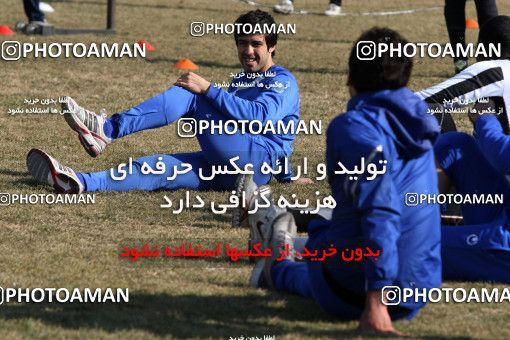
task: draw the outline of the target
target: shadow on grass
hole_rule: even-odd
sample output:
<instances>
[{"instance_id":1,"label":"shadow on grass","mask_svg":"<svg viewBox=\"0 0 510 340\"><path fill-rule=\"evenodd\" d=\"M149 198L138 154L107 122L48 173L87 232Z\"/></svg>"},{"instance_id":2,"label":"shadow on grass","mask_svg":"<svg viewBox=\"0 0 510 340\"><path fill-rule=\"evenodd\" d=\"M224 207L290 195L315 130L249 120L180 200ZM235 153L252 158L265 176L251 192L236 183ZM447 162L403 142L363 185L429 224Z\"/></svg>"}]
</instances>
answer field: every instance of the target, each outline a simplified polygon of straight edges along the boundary
<instances>
[{"instance_id":1,"label":"shadow on grass","mask_svg":"<svg viewBox=\"0 0 510 340\"><path fill-rule=\"evenodd\" d=\"M200 218L197 219L197 222L193 222L192 225L194 227L198 227L208 229L219 224L224 224L231 225L232 221L232 216L233 212L231 208L224 214L215 214L209 211L201 213Z\"/></svg>"},{"instance_id":2,"label":"shadow on grass","mask_svg":"<svg viewBox=\"0 0 510 340\"><path fill-rule=\"evenodd\" d=\"M45 184L39 182L32 177L28 171L18 171L6 169L0 169L0 175L5 175L13 177L11 180L11 182L15 188L32 188L32 189L40 187L47 189L49 192L53 192L52 188Z\"/></svg>"},{"instance_id":3,"label":"shadow on grass","mask_svg":"<svg viewBox=\"0 0 510 340\"><path fill-rule=\"evenodd\" d=\"M39 182L35 179L30 176L30 174L24 173L23 175L28 177L19 178L15 180L12 181L15 187L20 188L25 188L38 189L42 188L48 191L53 193L54 191L52 187L46 184L41 183Z\"/></svg>"},{"instance_id":4,"label":"shadow on grass","mask_svg":"<svg viewBox=\"0 0 510 340\"><path fill-rule=\"evenodd\" d=\"M267 296L254 295L238 296L211 296L152 294L131 294L129 304L81 304L77 303L61 304L4 304L0 310L0 317L7 320L33 319L52 327L81 331L92 329L111 333L130 330L147 332L157 336L167 336L179 338L229 337L274 335L279 336L291 333L306 337L349 338L362 335L355 329L343 324L350 329L339 329L335 326L346 322L332 317L324 313L313 301L294 296L274 293ZM437 338L464 339L466 337L445 337L430 335L421 338ZM323 323L320 327L312 325L318 322ZM363 334L364 338L371 334ZM275 318L279 323L275 325Z\"/></svg>"},{"instance_id":5,"label":"shadow on grass","mask_svg":"<svg viewBox=\"0 0 510 340\"><path fill-rule=\"evenodd\" d=\"M10 169L4 169L0 168L0 175L6 175L16 177L24 177L29 176L29 175L28 171L18 171Z\"/></svg>"},{"instance_id":6,"label":"shadow on grass","mask_svg":"<svg viewBox=\"0 0 510 340\"><path fill-rule=\"evenodd\" d=\"M353 336L357 334L354 330L323 329L308 327L301 322L329 322L335 323L338 321L320 311L318 306L313 310L313 303L297 298L286 299L285 306L270 302L276 300L281 301L282 295L263 297L258 295L236 296L203 296L189 295L173 296L165 294L131 294L129 304L81 304L77 303L61 304L4 304L0 310L0 317L6 320L33 319L53 327L76 330L91 329L112 332L135 330L148 332L158 336L185 337L212 337L279 335L290 333L297 333L312 337L338 337ZM282 320L281 325L268 325L269 320L276 317Z\"/></svg>"}]
</instances>

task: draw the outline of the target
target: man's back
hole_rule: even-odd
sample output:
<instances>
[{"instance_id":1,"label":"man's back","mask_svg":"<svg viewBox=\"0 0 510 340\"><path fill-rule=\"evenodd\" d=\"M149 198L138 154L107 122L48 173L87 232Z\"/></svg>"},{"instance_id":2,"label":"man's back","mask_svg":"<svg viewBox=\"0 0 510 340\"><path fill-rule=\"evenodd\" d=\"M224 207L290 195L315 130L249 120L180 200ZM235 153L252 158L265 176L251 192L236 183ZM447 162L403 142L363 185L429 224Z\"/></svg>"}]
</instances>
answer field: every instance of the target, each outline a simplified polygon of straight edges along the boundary
<instances>
[{"instance_id":1,"label":"man's back","mask_svg":"<svg viewBox=\"0 0 510 340\"><path fill-rule=\"evenodd\" d=\"M385 286L393 285L424 288L439 287L441 279L440 244L440 224L439 207L435 205L414 205L413 194L437 194L437 183L432 146L437 134L438 128L434 118L426 113L427 105L406 88L364 93L352 98L348 106L349 111L333 120L328 129L327 154L328 170L332 192L337 203L329 229L329 241L356 240L374 250L380 250L381 254L376 261L365 260L364 273L348 272L344 268L332 269L337 282L347 282L345 275L358 277L358 284L343 288L362 293L365 289L364 281L370 290L380 289ZM351 179L352 174L333 174L339 168L338 161L348 170L362 164L362 157L367 170L369 164L375 164L380 171L385 166L387 171L374 177L366 172Z\"/></svg>"}]
</instances>

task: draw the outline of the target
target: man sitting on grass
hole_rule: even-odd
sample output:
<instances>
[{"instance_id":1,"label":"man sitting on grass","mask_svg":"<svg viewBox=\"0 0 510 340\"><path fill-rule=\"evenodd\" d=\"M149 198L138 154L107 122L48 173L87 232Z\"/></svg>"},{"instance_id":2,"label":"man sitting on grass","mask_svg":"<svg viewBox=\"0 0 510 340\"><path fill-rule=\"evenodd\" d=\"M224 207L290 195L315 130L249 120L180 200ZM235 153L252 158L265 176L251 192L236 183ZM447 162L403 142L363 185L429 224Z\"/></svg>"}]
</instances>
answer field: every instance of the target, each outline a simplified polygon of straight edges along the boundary
<instances>
[{"instance_id":1,"label":"man sitting on grass","mask_svg":"<svg viewBox=\"0 0 510 340\"><path fill-rule=\"evenodd\" d=\"M488 104L477 103L469 114L469 118L474 127L474 136L458 132L449 132L441 135L434 147L439 166L441 192L449 192L450 185L454 185L458 194L467 195L503 195L503 204L465 204L461 205L464 225L456 227L446 226L442 227L442 244L443 276L446 280L491 281L510 283L510 184L505 176L510 175L510 136L504 132L509 130L508 117L510 110L510 16L496 16L482 26L479 35L479 43L484 44L487 51L490 43L501 46L501 57L490 60L480 60L448 80L417 93L421 97L429 104L443 107L445 103L472 103L485 97L494 97ZM499 116L485 113L490 109L502 110Z\"/></svg>"},{"instance_id":2,"label":"man sitting on grass","mask_svg":"<svg viewBox=\"0 0 510 340\"><path fill-rule=\"evenodd\" d=\"M67 124L78 133L79 140L87 152L94 157L102 153L108 145L117 139L139 131L155 128L170 124L182 117L194 118L197 123L204 120L217 125L228 120L260 121L262 125L272 121L274 127L278 121L298 123L299 117L299 94L296 80L290 72L273 61L278 37L274 29L265 34L244 34L248 32L260 32L260 28L276 26L272 15L256 9L240 16L236 21L237 26L244 28L234 34L239 59L244 71L237 76L227 91L217 87L198 75L190 72L182 75L170 89L130 109L107 118L85 109L68 97L63 107ZM202 151L176 154L165 154L146 156L132 162L130 174L122 180L115 180L123 176L117 171L77 172L63 165L43 151L36 149L31 150L27 157L27 165L30 172L38 181L52 185L57 192L78 193L85 191L169 190L183 188L201 190L229 190L235 187L236 175L218 174L208 181L213 166L228 166L229 171L233 170L230 162L231 158L239 157L236 163L240 168L252 163L256 182L261 185L270 181L271 174L262 174L261 167L264 162L276 168L277 162L291 155L295 135L287 132L255 135L248 133L243 134L239 128L235 134L211 133L210 129L205 133L196 135ZM176 176L175 171L183 171L183 163L191 164L191 170ZM158 174L142 172L145 163ZM283 174L277 179L288 182L292 174ZM245 29L248 24L253 30ZM200 177L200 170L206 175Z\"/></svg>"},{"instance_id":3,"label":"man sitting on grass","mask_svg":"<svg viewBox=\"0 0 510 340\"><path fill-rule=\"evenodd\" d=\"M328 128L326 150L328 180L336 203L331 220L318 220L309 225L307 248L311 251L328 251L332 245L339 253L322 261L295 262L293 244L296 228L292 214L272 206L250 215L240 210L235 215L248 217L251 245L261 241L266 247L271 247L273 256L259 261L252 272L251 286L290 292L314 299L328 312L346 319L360 319L360 328L395 335L401 334L393 328L392 319L414 317L424 305L424 301L405 301L389 307L383 292L386 286L425 289L439 287L441 283L440 236L440 218L438 206L428 205L409 207L405 205L405 193L427 192L437 194L437 179L434 162L433 145L440 131L435 118L427 113L427 105L406 87L411 73L412 59L405 57L393 58L386 52L370 61L357 58L356 43L350 53L348 83L351 96L347 112L334 118ZM406 44L406 40L397 32L384 28L374 28L362 34L358 41L381 43ZM340 250L370 247L375 252L380 251L379 257L368 257L358 262L345 262L340 256ZM386 172L371 179L367 173L354 175L344 172L356 168L362 162L387 166ZM248 177L240 177L238 193L244 192L248 206L252 208L257 200L255 183ZM343 165L342 174L334 174L339 169L339 162ZM280 255L286 260L275 261Z\"/></svg>"}]
</instances>

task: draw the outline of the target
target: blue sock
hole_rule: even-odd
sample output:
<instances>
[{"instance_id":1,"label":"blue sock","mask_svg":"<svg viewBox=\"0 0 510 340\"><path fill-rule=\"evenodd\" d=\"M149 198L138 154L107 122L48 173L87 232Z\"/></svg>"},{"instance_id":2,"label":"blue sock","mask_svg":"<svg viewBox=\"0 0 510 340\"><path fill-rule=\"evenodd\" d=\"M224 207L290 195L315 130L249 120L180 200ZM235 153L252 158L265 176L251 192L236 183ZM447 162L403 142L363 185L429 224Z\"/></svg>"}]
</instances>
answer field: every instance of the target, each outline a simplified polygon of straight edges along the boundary
<instances>
[{"instance_id":1,"label":"blue sock","mask_svg":"<svg viewBox=\"0 0 510 340\"><path fill-rule=\"evenodd\" d=\"M81 173L77 172L75 172L76 175L83 186L84 187L84 191L86 191L87 187L83 176Z\"/></svg>"}]
</instances>

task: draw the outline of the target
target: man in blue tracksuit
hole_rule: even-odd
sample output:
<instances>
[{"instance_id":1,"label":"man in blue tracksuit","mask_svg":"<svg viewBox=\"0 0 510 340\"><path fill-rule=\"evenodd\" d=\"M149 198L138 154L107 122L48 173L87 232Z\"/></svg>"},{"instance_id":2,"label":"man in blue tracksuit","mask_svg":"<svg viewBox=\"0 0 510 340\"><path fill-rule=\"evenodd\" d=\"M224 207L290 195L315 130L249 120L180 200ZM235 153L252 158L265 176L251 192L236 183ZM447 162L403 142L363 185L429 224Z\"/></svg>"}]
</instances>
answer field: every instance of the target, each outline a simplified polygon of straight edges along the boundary
<instances>
[{"instance_id":1,"label":"man in blue tracksuit","mask_svg":"<svg viewBox=\"0 0 510 340\"><path fill-rule=\"evenodd\" d=\"M75 101L68 97L63 105L66 121L78 134L80 141L88 153L94 157L102 153L107 145L117 139L139 131L160 127L174 122L180 118L192 118L197 122L206 121L212 125L231 120L238 121L259 121L263 127L272 122L274 127L280 121L286 124L292 121L296 127L299 119L299 94L296 79L289 71L273 62L277 40L276 30L265 34L243 34L246 30L235 33L238 56L244 71L233 79L227 92L192 72L182 75L170 89L130 109L107 118L80 107ZM270 180L270 175L261 173L261 167L264 162L276 168L277 162L291 155L294 133L285 131L257 135L246 133L239 128L235 134L211 133L210 129L196 135L202 151L176 154L165 154L146 156L132 162L130 173L122 180L114 179L122 177L118 170L87 173L79 173L61 165L44 151L33 149L27 157L27 165L32 175L40 181L52 185L57 191L78 193L84 191L97 191L112 190L116 191L165 189L170 190L182 188L202 190L221 190L232 189L235 185L236 175L218 174L211 180L207 180L214 165L229 165L228 171L234 170L230 163L231 159L238 156L237 164L241 169L248 163L252 164L256 183L263 184ZM237 19L236 24L255 27L270 27L276 23L269 13L258 10L246 13ZM162 161L165 171L158 174L142 174L142 167L146 164L152 169L160 169ZM174 176L175 171L183 170L182 163L192 164L191 171ZM282 181L290 181L291 173L277 177Z\"/></svg>"},{"instance_id":2,"label":"man in blue tracksuit","mask_svg":"<svg viewBox=\"0 0 510 340\"><path fill-rule=\"evenodd\" d=\"M434 147L439 164L446 177L446 181L455 185L457 193L465 195L482 194L503 195L503 204L467 204L462 206L462 214L464 218L464 226L442 226L442 244L443 278L447 280L478 281L490 281L510 283L510 220L509 216L510 198L510 184L503 174L487 160L485 154L477 142L487 137L483 135L477 135L473 137L463 133L450 132L441 136ZM489 132L486 118L480 117L474 126L477 132ZM499 129L494 127L493 133L502 128L496 119Z\"/></svg>"},{"instance_id":3,"label":"man in blue tracksuit","mask_svg":"<svg viewBox=\"0 0 510 340\"><path fill-rule=\"evenodd\" d=\"M343 262L339 253L322 261L294 262L292 256L287 256L285 261L276 261L274 257L258 263L252 274L251 284L258 287L268 286L277 290L291 292L315 299L327 311L346 319L360 319L361 328L397 334L390 319L414 317L426 302L407 301L388 308L383 302L383 287L390 286L421 289L437 287L441 285L440 224L439 206L430 205L410 207L405 206L405 193L437 193L437 179L434 162L433 145L440 131L435 118L427 114L427 105L406 87L412 68L412 60L406 57L392 58L386 54L371 60L359 60L354 46L349 61L349 88L351 96L346 113L336 117L330 124L327 134L326 156L329 182L336 204L331 221L316 221L308 228L309 238L306 246L311 251L328 249L332 245L338 250L360 247L381 251L379 258L369 257L359 262ZM269 236L267 243L274 251L280 242L292 248L292 235L295 231L294 219L290 213L276 213L271 225L269 213L258 221L255 215L250 219L251 237L263 240ZM357 41L371 41L377 43L403 43L407 41L396 32L388 29L374 28L364 33ZM334 173L340 169L354 169L360 165L363 157L365 164L383 164L387 160L387 172L369 180L367 173L359 175Z\"/></svg>"},{"instance_id":4,"label":"man in blue tracksuit","mask_svg":"<svg viewBox=\"0 0 510 340\"><path fill-rule=\"evenodd\" d=\"M454 102L474 102L484 97L497 97L487 105L494 109L495 103L499 102L503 111L500 115L501 123L494 114L480 114L473 112L468 116L474 125L474 136L456 132L441 134L434 148L441 171L440 182L446 183L440 191L448 192L448 187L453 183L457 192L464 195L482 194L503 195L503 204L467 204L461 207L465 225L457 227L442 226L442 244L443 276L445 280L492 281L510 283L510 185L505 175L510 175L510 137L503 131L508 128L508 117L510 105L510 16L498 16L489 20L480 30L479 42L485 44L501 44L501 58L490 60L481 60L449 80L416 93L431 105L441 105ZM475 110L488 109L480 104L475 104Z\"/></svg>"}]
</instances>

